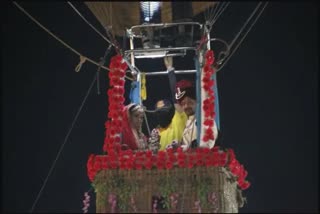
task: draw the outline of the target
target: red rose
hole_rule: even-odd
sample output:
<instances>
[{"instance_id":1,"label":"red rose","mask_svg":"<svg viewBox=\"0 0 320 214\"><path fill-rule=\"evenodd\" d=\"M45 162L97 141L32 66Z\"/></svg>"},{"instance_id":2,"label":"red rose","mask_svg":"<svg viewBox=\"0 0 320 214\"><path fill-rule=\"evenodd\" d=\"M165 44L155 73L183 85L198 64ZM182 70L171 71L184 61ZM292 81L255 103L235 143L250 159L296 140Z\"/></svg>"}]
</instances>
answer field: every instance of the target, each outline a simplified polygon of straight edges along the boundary
<instances>
[{"instance_id":1,"label":"red rose","mask_svg":"<svg viewBox=\"0 0 320 214\"><path fill-rule=\"evenodd\" d=\"M210 139L206 136L205 135L202 139L203 142L208 142L209 140Z\"/></svg>"},{"instance_id":2,"label":"red rose","mask_svg":"<svg viewBox=\"0 0 320 214\"><path fill-rule=\"evenodd\" d=\"M167 154L172 154L173 152L173 148L170 148L166 149Z\"/></svg>"},{"instance_id":3,"label":"red rose","mask_svg":"<svg viewBox=\"0 0 320 214\"><path fill-rule=\"evenodd\" d=\"M196 163L197 166L203 166L204 164L204 162L200 159L198 159Z\"/></svg>"},{"instance_id":4,"label":"red rose","mask_svg":"<svg viewBox=\"0 0 320 214\"><path fill-rule=\"evenodd\" d=\"M126 164L124 163L120 163L119 166L120 169L126 169Z\"/></svg>"},{"instance_id":5,"label":"red rose","mask_svg":"<svg viewBox=\"0 0 320 214\"><path fill-rule=\"evenodd\" d=\"M182 147L178 147L177 150L178 153L182 153L183 151Z\"/></svg>"},{"instance_id":6,"label":"red rose","mask_svg":"<svg viewBox=\"0 0 320 214\"><path fill-rule=\"evenodd\" d=\"M154 164L150 161L146 161L145 164L145 168L147 169L151 169L153 165Z\"/></svg>"},{"instance_id":7,"label":"red rose","mask_svg":"<svg viewBox=\"0 0 320 214\"><path fill-rule=\"evenodd\" d=\"M107 144L104 144L103 147L103 151L106 152L107 150Z\"/></svg>"},{"instance_id":8,"label":"red rose","mask_svg":"<svg viewBox=\"0 0 320 214\"><path fill-rule=\"evenodd\" d=\"M103 156L102 159L102 169L108 169L108 163L107 165L108 161L108 160L107 156Z\"/></svg>"},{"instance_id":9,"label":"red rose","mask_svg":"<svg viewBox=\"0 0 320 214\"><path fill-rule=\"evenodd\" d=\"M245 181L240 187L243 191L244 190L250 187L251 183L250 185L250 182Z\"/></svg>"},{"instance_id":10,"label":"red rose","mask_svg":"<svg viewBox=\"0 0 320 214\"><path fill-rule=\"evenodd\" d=\"M208 167L213 165L213 161L212 163L211 158L210 160L209 158L205 160L205 166Z\"/></svg>"},{"instance_id":11,"label":"red rose","mask_svg":"<svg viewBox=\"0 0 320 214\"><path fill-rule=\"evenodd\" d=\"M176 159L174 155L169 155L169 158L168 158L171 162L175 162Z\"/></svg>"},{"instance_id":12,"label":"red rose","mask_svg":"<svg viewBox=\"0 0 320 214\"><path fill-rule=\"evenodd\" d=\"M210 71L210 65L209 64L205 64L203 70L205 73L211 72Z\"/></svg>"},{"instance_id":13,"label":"red rose","mask_svg":"<svg viewBox=\"0 0 320 214\"><path fill-rule=\"evenodd\" d=\"M209 91L210 90L210 86L208 84L204 84L203 87L205 91Z\"/></svg>"},{"instance_id":14,"label":"red rose","mask_svg":"<svg viewBox=\"0 0 320 214\"><path fill-rule=\"evenodd\" d=\"M153 151L149 150L147 151L146 152L146 157L150 158L152 156L152 152Z\"/></svg>"},{"instance_id":15,"label":"red rose","mask_svg":"<svg viewBox=\"0 0 320 214\"><path fill-rule=\"evenodd\" d=\"M206 64L210 64L210 65L214 63L214 55L212 50L208 50L206 53L205 57L206 59Z\"/></svg>"},{"instance_id":16,"label":"red rose","mask_svg":"<svg viewBox=\"0 0 320 214\"><path fill-rule=\"evenodd\" d=\"M178 163L179 167L183 168L184 167L185 167L186 162L184 160L180 160L179 158Z\"/></svg>"},{"instance_id":17,"label":"red rose","mask_svg":"<svg viewBox=\"0 0 320 214\"><path fill-rule=\"evenodd\" d=\"M121 142L121 138L118 136L117 135L114 139L115 144L116 143L120 143Z\"/></svg>"},{"instance_id":18,"label":"red rose","mask_svg":"<svg viewBox=\"0 0 320 214\"><path fill-rule=\"evenodd\" d=\"M116 161L110 161L110 168L115 169L119 166L118 165Z\"/></svg>"},{"instance_id":19,"label":"red rose","mask_svg":"<svg viewBox=\"0 0 320 214\"><path fill-rule=\"evenodd\" d=\"M133 168L133 162L132 161L128 161L128 163L127 161L125 165L127 170L128 168L129 170Z\"/></svg>"},{"instance_id":20,"label":"red rose","mask_svg":"<svg viewBox=\"0 0 320 214\"><path fill-rule=\"evenodd\" d=\"M97 171L101 169L101 165L100 161L95 161L94 164L94 170L96 170Z\"/></svg>"},{"instance_id":21,"label":"red rose","mask_svg":"<svg viewBox=\"0 0 320 214\"><path fill-rule=\"evenodd\" d=\"M134 167L135 165L135 169L140 170L142 169L142 164L138 163L135 163Z\"/></svg>"},{"instance_id":22,"label":"red rose","mask_svg":"<svg viewBox=\"0 0 320 214\"><path fill-rule=\"evenodd\" d=\"M167 169L171 169L173 167L173 163L171 161L167 161L166 163L166 167Z\"/></svg>"},{"instance_id":23,"label":"red rose","mask_svg":"<svg viewBox=\"0 0 320 214\"><path fill-rule=\"evenodd\" d=\"M193 169L193 163L192 162L188 162L188 163L187 167L191 169L192 167Z\"/></svg>"},{"instance_id":24,"label":"red rose","mask_svg":"<svg viewBox=\"0 0 320 214\"><path fill-rule=\"evenodd\" d=\"M124 93L124 88L123 87L119 87L118 90L119 90L119 94L123 95Z\"/></svg>"},{"instance_id":25,"label":"red rose","mask_svg":"<svg viewBox=\"0 0 320 214\"><path fill-rule=\"evenodd\" d=\"M164 165L162 161L157 161L157 168L159 169L163 169L164 167Z\"/></svg>"},{"instance_id":26,"label":"red rose","mask_svg":"<svg viewBox=\"0 0 320 214\"><path fill-rule=\"evenodd\" d=\"M120 86L124 86L125 82L123 79L119 79L118 82L119 87Z\"/></svg>"}]
</instances>

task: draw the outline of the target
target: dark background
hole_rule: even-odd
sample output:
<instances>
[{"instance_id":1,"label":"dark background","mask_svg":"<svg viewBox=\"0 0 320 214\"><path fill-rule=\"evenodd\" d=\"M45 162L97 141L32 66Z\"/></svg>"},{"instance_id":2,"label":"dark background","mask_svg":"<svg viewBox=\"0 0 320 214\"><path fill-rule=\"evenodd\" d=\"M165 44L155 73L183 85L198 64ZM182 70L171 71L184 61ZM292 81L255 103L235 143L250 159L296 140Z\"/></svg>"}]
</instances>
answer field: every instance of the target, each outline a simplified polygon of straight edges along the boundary
<instances>
[{"instance_id":1,"label":"dark background","mask_svg":"<svg viewBox=\"0 0 320 214\"><path fill-rule=\"evenodd\" d=\"M293 2L289 3L271 2L240 47L227 64L218 74L218 78L221 126L223 133L222 147L234 149L238 159L248 171L248 179L251 183L251 187L243 193L247 198L248 203L239 212L318 212L318 139L318 41L318 6L313 2ZM85 63L78 74L73 70L79 62L79 57L66 48L34 23L11 2L2 7L2 55L1 90L2 96L1 115L2 169L2 212L25 212L29 211L43 183L94 76L97 67L89 62ZM99 82L102 94L98 95L95 85L88 98L35 208L34 212L81 212L83 193L91 188L86 172L86 163L90 153L101 154L104 137L104 123L107 118L107 101L106 92L109 84L104 71ZM87 25L72 9L66 2L36 3L21 2L20 5L51 31L81 53L97 61L104 53L107 46L106 42ZM230 42L237 33L257 3L248 1L247 3L232 3L217 22L212 35ZM144 103L148 108L152 107L155 100L169 95L166 76L147 78L148 100ZM73 3L87 19L102 32L102 27L82 2ZM141 62L141 69L159 71L164 69L163 62ZM178 70L193 64L188 59L175 59L174 65ZM93 192L89 212L95 212Z\"/></svg>"}]
</instances>

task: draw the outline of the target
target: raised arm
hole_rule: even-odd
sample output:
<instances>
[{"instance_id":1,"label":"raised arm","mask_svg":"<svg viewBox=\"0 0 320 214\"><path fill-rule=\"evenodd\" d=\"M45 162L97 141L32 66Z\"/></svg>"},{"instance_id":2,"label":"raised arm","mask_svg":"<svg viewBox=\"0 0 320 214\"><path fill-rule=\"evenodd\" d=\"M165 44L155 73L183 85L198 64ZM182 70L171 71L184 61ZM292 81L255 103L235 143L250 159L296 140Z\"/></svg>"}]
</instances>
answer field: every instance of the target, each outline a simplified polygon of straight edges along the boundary
<instances>
[{"instance_id":1,"label":"raised arm","mask_svg":"<svg viewBox=\"0 0 320 214\"><path fill-rule=\"evenodd\" d=\"M173 102L176 110L179 112L183 112L183 110L181 106L178 103L175 96L176 81L176 77L174 72L175 70L173 66L172 67L173 62L172 57L164 57L164 62L168 72L169 81L169 85L172 99Z\"/></svg>"}]
</instances>

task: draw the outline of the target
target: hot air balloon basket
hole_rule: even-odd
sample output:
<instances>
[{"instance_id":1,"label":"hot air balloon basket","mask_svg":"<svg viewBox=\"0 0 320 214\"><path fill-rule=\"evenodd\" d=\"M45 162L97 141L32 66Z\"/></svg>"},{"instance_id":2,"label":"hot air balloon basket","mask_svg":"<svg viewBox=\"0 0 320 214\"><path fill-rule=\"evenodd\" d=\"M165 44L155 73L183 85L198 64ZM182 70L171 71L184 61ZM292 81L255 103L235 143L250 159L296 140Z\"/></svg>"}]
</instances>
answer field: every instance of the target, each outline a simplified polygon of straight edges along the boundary
<instances>
[{"instance_id":1,"label":"hot air balloon basket","mask_svg":"<svg viewBox=\"0 0 320 214\"><path fill-rule=\"evenodd\" d=\"M93 184L96 195L96 213L181 213L215 213L238 212L238 208L242 207L244 203L244 199L242 196L242 192L237 185L236 178L223 167L214 167L196 166L192 168L182 168L176 167L161 170L157 169L126 170L120 169L105 169L98 172L95 177Z\"/></svg>"}]
</instances>

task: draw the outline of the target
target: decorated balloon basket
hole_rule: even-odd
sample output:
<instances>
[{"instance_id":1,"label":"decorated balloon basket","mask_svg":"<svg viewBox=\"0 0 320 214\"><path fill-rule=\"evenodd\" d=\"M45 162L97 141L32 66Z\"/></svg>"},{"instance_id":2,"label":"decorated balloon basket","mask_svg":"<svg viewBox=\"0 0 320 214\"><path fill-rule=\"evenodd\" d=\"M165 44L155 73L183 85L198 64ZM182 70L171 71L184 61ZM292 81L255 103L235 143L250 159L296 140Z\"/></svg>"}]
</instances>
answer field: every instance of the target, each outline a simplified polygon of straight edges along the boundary
<instances>
[{"instance_id":1,"label":"decorated balloon basket","mask_svg":"<svg viewBox=\"0 0 320 214\"><path fill-rule=\"evenodd\" d=\"M88 172L91 179L96 195L96 213L192 213L225 213L229 212L236 213L244 204L245 200L242 195L242 190L248 188L249 184L245 179L247 173L235 158L233 151L232 149L224 150L214 147L214 149L198 149L186 152L174 152L170 150L166 152L159 152L156 155L149 152L141 152L133 153L124 151L121 155L115 156L99 155L90 157L88 164Z\"/></svg>"},{"instance_id":2,"label":"decorated balloon basket","mask_svg":"<svg viewBox=\"0 0 320 214\"><path fill-rule=\"evenodd\" d=\"M242 190L249 188L250 184L246 179L247 173L243 166L238 162L232 149L226 149L215 146L210 149L207 143L214 138L213 128L215 111L213 86L215 81L211 77L215 74L215 70L212 66L214 59L213 50L199 51L199 63L203 66L199 71L198 86L201 99L199 109L200 127L198 139L200 143L198 148L183 151L182 147L168 149L159 151L125 150L121 147L121 136L123 120L122 112L124 100L124 85L125 71L128 66L120 55L115 56L111 58L109 75L110 85L108 92L109 110L108 114L109 120L105 122L106 134L103 150L107 155L97 155L91 154L87 163L87 173L96 194L96 213L218 213L237 212L244 204L245 200L242 196ZM204 43L206 37L202 37Z\"/></svg>"}]
</instances>

